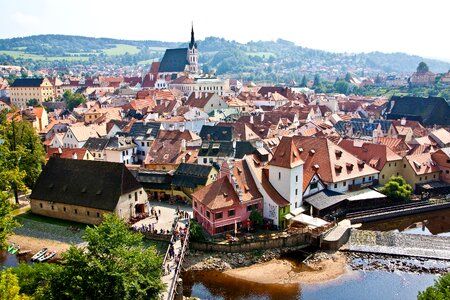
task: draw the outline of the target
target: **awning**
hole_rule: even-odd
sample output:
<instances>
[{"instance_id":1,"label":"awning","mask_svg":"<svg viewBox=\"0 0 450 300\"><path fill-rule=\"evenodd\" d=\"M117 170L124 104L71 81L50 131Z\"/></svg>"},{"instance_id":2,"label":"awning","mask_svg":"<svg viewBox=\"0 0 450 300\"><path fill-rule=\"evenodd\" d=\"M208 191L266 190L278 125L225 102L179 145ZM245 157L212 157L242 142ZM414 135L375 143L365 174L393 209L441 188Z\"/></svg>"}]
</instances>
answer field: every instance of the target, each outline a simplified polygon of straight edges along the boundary
<instances>
[{"instance_id":1,"label":"awning","mask_svg":"<svg viewBox=\"0 0 450 300\"><path fill-rule=\"evenodd\" d=\"M309 226L313 228L320 227L328 224L330 223L322 219L313 217L305 214L299 214L299 215L292 218L292 221L298 222L305 225Z\"/></svg>"}]
</instances>

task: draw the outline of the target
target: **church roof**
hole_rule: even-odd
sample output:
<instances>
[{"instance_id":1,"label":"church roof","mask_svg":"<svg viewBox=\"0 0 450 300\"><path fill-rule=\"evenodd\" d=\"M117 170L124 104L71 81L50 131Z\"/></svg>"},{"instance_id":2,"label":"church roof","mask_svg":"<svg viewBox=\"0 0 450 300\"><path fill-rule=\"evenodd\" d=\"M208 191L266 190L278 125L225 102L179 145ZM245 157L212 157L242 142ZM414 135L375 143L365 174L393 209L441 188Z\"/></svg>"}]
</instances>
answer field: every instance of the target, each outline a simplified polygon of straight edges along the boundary
<instances>
[{"instance_id":1,"label":"church roof","mask_svg":"<svg viewBox=\"0 0 450 300\"><path fill-rule=\"evenodd\" d=\"M188 49L186 48L178 48L176 49L167 49L160 64L159 68L159 72L183 72L185 69L186 65L190 65L187 59L187 55Z\"/></svg>"}]
</instances>

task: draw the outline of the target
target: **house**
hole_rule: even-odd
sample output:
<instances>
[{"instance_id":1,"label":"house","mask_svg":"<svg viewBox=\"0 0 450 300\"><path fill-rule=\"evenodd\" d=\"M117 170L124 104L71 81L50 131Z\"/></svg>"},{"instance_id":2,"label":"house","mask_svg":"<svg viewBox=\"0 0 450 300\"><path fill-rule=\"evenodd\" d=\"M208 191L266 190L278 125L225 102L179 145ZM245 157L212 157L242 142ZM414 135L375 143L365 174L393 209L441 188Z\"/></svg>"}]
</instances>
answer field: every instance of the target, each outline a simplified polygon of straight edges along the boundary
<instances>
[{"instance_id":1,"label":"house","mask_svg":"<svg viewBox=\"0 0 450 300\"><path fill-rule=\"evenodd\" d=\"M440 125L446 126L450 125L450 105L443 97L430 97L424 98L424 97L402 96L392 96L384 113L385 119L400 119L404 117L408 120L417 121L427 126Z\"/></svg>"},{"instance_id":2,"label":"house","mask_svg":"<svg viewBox=\"0 0 450 300\"><path fill-rule=\"evenodd\" d=\"M25 109L21 112L24 119L29 121L34 129L38 132L42 132L49 124L49 121L47 111L42 107L30 107L32 108Z\"/></svg>"},{"instance_id":3,"label":"house","mask_svg":"<svg viewBox=\"0 0 450 300\"><path fill-rule=\"evenodd\" d=\"M408 155L403 158L403 166L402 175L406 182L412 186L416 191L417 185L434 181L438 181L440 177L441 170L437 164L433 159L430 153L423 153L421 154Z\"/></svg>"},{"instance_id":4,"label":"house","mask_svg":"<svg viewBox=\"0 0 450 300\"><path fill-rule=\"evenodd\" d=\"M16 79L10 87L10 94L11 104L17 107L21 108L27 107L28 102L33 99L37 100L38 104L55 98L53 87L51 82L46 78L23 78L19 79Z\"/></svg>"},{"instance_id":5,"label":"house","mask_svg":"<svg viewBox=\"0 0 450 300\"><path fill-rule=\"evenodd\" d=\"M203 141L198 154L197 163L199 164L210 165L214 164L220 166L225 160L232 159L242 159L245 155L252 154L258 149L256 143L247 141L235 141L231 142L227 141Z\"/></svg>"},{"instance_id":6,"label":"house","mask_svg":"<svg viewBox=\"0 0 450 300\"><path fill-rule=\"evenodd\" d=\"M79 125L74 125L69 127L63 137L63 148L81 148L90 137L96 138L100 137L99 133L91 127L86 126L77 124Z\"/></svg>"},{"instance_id":7,"label":"house","mask_svg":"<svg viewBox=\"0 0 450 300\"><path fill-rule=\"evenodd\" d=\"M221 168L221 177L212 183L193 193L192 198L193 215L196 220L209 234L214 235L232 231L241 228L248 228L250 225L249 219L250 215L253 210L257 211L262 215L262 197L255 183L245 160L233 162L224 162Z\"/></svg>"},{"instance_id":8,"label":"house","mask_svg":"<svg viewBox=\"0 0 450 300\"><path fill-rule=\"evenodd\" d=\"M179 190L183 192L189 197L191 197L191 194L205 186L210 184L216 180L217 180L218 174L217 170L213 166L203 165L188 163L181 163L175 171L172 182L172 189Z\"/></svg>"},{"instance_id":9,"label":"house","mask_svg":"<svg viewBox=\"0 0 450 300\"><path fill-rule=\"evenodd\" d=\"M192 92L188 98L185 104L189 106L194 107L201 109L208 114L214 110L224 108L222 109L228 108L227 102L221 97L217 94L213 92Z\"/></svg>"},{"instance_id":10,"label":"house","mask_svg":"<svg viewBox=\"0 0 450 300\"><path fill-rule=\"evenodd\" d=\"M147 195L141 185L133 176L124 164L99 161L66 159L51 157L37 180L30 196L31 211L35 214L89 224L100 224L105 213L114 213L126 221L133 217L145 212L147 199Z\"/></svg>"},{"instance_id":11,"label":"house","mask_svg":"<svg viewBox=\"0 0 450 300\"><path fill-rule=\"evenodd\" d=\"M440 180L446 182L446 183L450 183L450 147L446 147L438 150L435 152L431 154L431 158L438 166L441 171L440 176Z\"/></svg>"},{"instance_id":12,"label":"house","mask_svg":"<svg viewBox=\"0 0 450 300\"><path fill-rule=\"evenodd\" d=\"M177 139L156 139L152 143L146 156L143 162L144 166L148 169L169 170L176 170L180 163L195 163L197 160L197 156L198 150L195 148L187 147L187 141L184 139L179 140Z\"/></svg>"},{"instance_id":13,"label":"house","mask_svg":"<svg viewBox=\"0 0 450 300\"><path fill-rule=\"evenodd\" d=\"M161 123L155 122L148 122L133 122L121 135L127 136L132 138L133 142L137 145L137 149L136 153L138 162L142 162L145 158L149 151L151 144L156 138L161 127Z\"/></svg>"},{"instance_id":14,"label":"house","mask_svg":"<svg viewBox=\"0 0 450 300\"><path fill-rule=\"evenodd\" d=\"M203 126L199 134L200 138L204 141L232 141L233 137L233 129L231 125L230 126L226 125L222 126Z\"/></svg>"},{"instance_id":15,"label":"house","mask_svg":"<svg viewBox=\"0 0 450 300\"><path fill-rule=\"evenodd\" d=\"M383 185L387 183L392 176L399 176L402 170L402 157L383 144L375 144L371 143L345 139L337 144L342 148L366 163L366 164L380 172L379 177L379 183Z\"/></svg>"},{"instance_id":16,"label":"house","mask_svg":"<svg viewBox=\"0 0 450 300\"><path fill-rule=\"evenodd\" d=\"M430 133L430 137L436 142L438 146L442 148L449 147L450 147L450 132L443 128L440 129L436 130L435 130Z\"/></svg>"},{"instance_id":17,"label":"house","mask_svg":"<svg viewBox=\"0 0 450 300\"><path fill-rule=\"evenodd\" d=\"M131 164L135 163L136 152L137 146L132 141L131 137L105 137L99 138L91 137L87 140L83 146L83 148L89 150L95 160Z\"/></svg>"},{"instance_id":18,"label":"house","mask_svg":"<svg viewBox=\"0 0 450 300\"><path fill-rule=\"evenodd\" d=\"M353 118L349 121L339 121L334 125L336 130L341 136L346 137L357 139L369 140L376 141L380 137L396 137L397 133L391 121L383 120L378 120L359 118Z\"/></svg>"}]
</instances>

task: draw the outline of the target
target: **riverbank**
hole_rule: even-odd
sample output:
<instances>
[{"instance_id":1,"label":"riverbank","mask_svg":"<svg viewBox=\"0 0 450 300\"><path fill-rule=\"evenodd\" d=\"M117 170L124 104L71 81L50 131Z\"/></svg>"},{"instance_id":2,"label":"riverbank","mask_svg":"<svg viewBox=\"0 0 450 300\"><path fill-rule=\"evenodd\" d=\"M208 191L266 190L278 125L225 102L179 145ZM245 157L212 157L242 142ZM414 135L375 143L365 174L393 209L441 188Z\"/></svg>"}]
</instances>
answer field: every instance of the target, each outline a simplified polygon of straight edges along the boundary
<instances>
[{"instance_id":1,"label":"riverbank","mask_svg":"<svg viewBox=\"0 0 450 300\"><path fill-rule=\"evenodd\" d=\"M32 250L32 253L36 253L43 248L46 247L51 251L57 251L56 259L58 258L62 252L68 250L71 245L67 243L64 243L52 240L36 238L28 236L18 235L16 234L8 237L8 243L14 243L20 246L22 251Z\"/></svg>"},{"instance_id":2,"label":"riverbank","mask_svg":"<svg viewBox=\"0 0 450 300\"><path fill-rule=\"evenodd\" d=\"M315 254L315 257L303 265L298 265L291 261L283 259L274 259L265 263L257 264L247 267L239 268L225 271L224 274L237 278L257 283L266 284L287 284L310 283L323 282L333 280L348 272L346 256L339 253L329 254L320 252Z\"/></svg>"}]
</instances>

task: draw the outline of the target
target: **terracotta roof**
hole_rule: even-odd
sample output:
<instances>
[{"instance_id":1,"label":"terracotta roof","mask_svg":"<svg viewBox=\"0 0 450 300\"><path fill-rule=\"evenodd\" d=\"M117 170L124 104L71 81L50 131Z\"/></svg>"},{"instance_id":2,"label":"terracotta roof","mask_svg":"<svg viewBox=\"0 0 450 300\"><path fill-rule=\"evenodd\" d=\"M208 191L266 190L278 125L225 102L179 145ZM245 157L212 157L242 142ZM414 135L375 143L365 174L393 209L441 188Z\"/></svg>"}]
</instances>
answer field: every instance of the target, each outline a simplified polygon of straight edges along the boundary
<instances>
[{"instance_id":1,"label":"terracotta roof","mask_svg":"<svg viewBox=\"0 0 450 300\"><path fill-rule=\"evenodd\" d=\"M275 166L291 169L300 165L304 163L300 157L300 154L293 141L292 137L283 137L280 142L269 164Z\"/></svg>"},{"instance_id":2,"label":"terracotta roof","mask_svg":"<svg viewBox=\"0 0 450 300\"><path fill-rule=\"evenodd\" d=\"M191 107L204 108L210 99L213 97L214 93L201 92L197 94L198 93L193 92L189 97L186 102L185 104L191 106Z\"/></svg>"},{"instance_id":3,"label":"terracotta roof","mask_svg":"<svg viewBox=\"0 0 450 300\"><path fill-rule=\"evenodd\" d=\"M445 145L448 144L450 144L450 132L443 128L436 130L431 132L430 134L434 140L435 139L438 143L439 142Z\"/></svg>"},{"instance_id":4,"label":"terracotta roof","mask_svg":"<svg viewBox=\"0 0 450 300\"><path fill-rule=\"evenodd\" d=\"M389 148L386 145L369 143L351 140L346 139L341 141L338 145L341 147L361 160L362 160L370 166L380 171L382 170L386 162L393 161L401 160L403 158L395 153Z\"/></svg>"},{"instance_id":5,"label":"terracotta roof","mask_svg":"<svg viewBox=\"0 0 450 300\"><path fill-rule=\"evenodd\" d=\"M271 199L279 206L281 207L285 207L290 205L290 202L280 195L277 190L273 187L269 180L269 169L265 168L262 168L261 171L262 172L261 177L261 182L262 186Z\"/></svg>"},{"instance_id":6,"label":"terracotta roof","mask_svg":"<svg viewBox=\"0 0 450 300\"><path fill-rule=\"evenodd\" d=\"M342 148L325 138L294 136L293 139L295 146L300 153L300 157L304 162L304 170L309 169L315 169L322 180L327 183L334 182L338 182L344 180L352 179L357 177L370 175L378 173L378 171L368 165L362 163L361 160L351 154Z\"/></svg>"},{"instance_id":7,"label":"terracotta roof","mask_svg":"<svg viewBox=\"0 0 450 300\"><path fill-rule=\"evenodd\" d=\"M382 137L378 137L377 139L377 143L385 145L391 149L391 150L400 155L404 155L409 149L408 145L404 142L404 140L400 138Z\"/></svg>"},{"instance_id":8,"label":"terracotta roof","mask_svg":"<svg viewBox=\"0 0 450 300\"><path fill-rule=\"evenodd\" d=\"M229 180L227 176L223 176L214 182L193 193L192 197L198 200L208 208L212 210L217 209L234 206L240 204L239 198L237 194Z\"/></svg>"},{"instance_id":9,"label":"terracotta roof","mask_svg":"<svg viewBox=\"0 0 450 300\"><path fill-rule=\"evenodd\" d=\"M240 160L233 163L233 175L235 176L237 183L240 188L242 192L242 201L251 201L263 198L257 187L246 161L244 160Z\"/></svg>"},{"instance_id":10,"label":"terracotta roof","mask_svg":"<svg viewBox=\"0 0 450 300\"><path fill-rule=\"evenodd\" d=\"M184 139L187 141L200 140L200 137L194 133L188 130L183 131L175 130L160 130L158 133L157 139L161 140L168 139L180 140Z\"/></svg>"},{"instance_id":11,"label":"terracotta roof","mask_svg":"<svg viewBox=\"0 0 450 300\"><path fill-rule=\"evenodd\" d=\"M434 161L431 156L431 153L425 153L421 154L418 154L405 156L405 158L416 174L419 175L427 174L440 171L440 169Z\"/></svg>"},{"instance_id":12,"label":"terracotta roof","mask_svg":"<svg viewBox=\"0 0 450 300\"><path fill-rule=\"evenodd\" d=\"M78 160L82 160L86 154L86 152L90 153L87 149L83 148L48 148L46 155L46 157L47 161L50 157L57 155L61 158L69 159L73 159L73 155L76 154ZM61 153L60 154L60 155L57 154Z\"/></svg>"}]
</instances>

